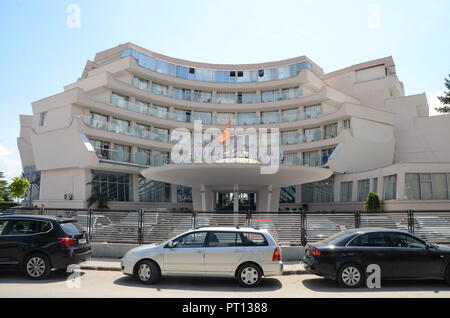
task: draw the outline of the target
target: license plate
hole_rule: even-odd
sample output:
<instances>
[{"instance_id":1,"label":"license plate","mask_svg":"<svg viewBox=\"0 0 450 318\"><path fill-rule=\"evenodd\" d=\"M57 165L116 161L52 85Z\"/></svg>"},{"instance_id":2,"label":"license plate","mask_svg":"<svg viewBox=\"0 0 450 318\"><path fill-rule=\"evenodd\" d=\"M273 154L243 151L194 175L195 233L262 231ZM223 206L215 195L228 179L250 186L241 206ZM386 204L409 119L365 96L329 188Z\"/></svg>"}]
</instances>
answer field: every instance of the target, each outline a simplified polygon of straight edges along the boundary
<instances>
[{"instance_id":1,"label":"license plate","mask_svg":"<svg viewBox=\"0 0 450 318\"><path fill-rule=\"evenodd\" d=\"M79 239L78 242L80 244L86 244L87 242L87 240L85 239Z\"/></svg>"}]
</instances>

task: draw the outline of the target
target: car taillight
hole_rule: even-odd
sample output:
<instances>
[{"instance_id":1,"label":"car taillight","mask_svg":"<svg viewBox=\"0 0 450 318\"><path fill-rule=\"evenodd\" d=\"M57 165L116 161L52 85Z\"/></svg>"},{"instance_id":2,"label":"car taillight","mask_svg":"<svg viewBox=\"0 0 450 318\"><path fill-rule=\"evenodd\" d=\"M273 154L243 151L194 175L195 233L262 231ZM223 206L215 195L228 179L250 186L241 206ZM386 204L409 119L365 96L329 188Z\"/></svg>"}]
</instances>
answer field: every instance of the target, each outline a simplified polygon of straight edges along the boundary
<instances>
[{"instance_id":1,"label":"car taillight","mask_svg":"<svg viewBox=\"0 0 450 318\"><path fill-rule=\"evenodd\" d=\"M310 251L310 252L312 256L316 256L317 257L321 255L321 254L320 250L316 249L317 248L312 248Z\"/></svg>"},{"instance_id":2,"label":"car taillight","mask_svg":"<svg viewBox=\"0 0 450 318\"><path fill-rule=\"evenodd\" d=\"M67 237L59 237L58 240L61 245L65 247L72 246L77 244L77 239L66 236Z\"/></svg>"},{"instance_id":3,"label":"car taillight","mask_svg":"<svg viewBox=\"0 0 450 318\"><path fill-rule=\"evenodd\" d=\"M272 261L279 261L281 260L281 256L280 249L277 247L274 251L272 259Z\"/></svg>"}]
</instances>

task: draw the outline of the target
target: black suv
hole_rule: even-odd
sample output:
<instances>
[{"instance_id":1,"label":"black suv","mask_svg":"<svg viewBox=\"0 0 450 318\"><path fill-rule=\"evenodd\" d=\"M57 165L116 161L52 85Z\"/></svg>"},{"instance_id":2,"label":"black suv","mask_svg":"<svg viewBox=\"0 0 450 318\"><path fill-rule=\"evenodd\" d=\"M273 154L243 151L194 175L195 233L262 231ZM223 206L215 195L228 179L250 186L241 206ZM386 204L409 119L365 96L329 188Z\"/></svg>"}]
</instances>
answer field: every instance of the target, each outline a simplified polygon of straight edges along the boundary
<instances>
[{"instance_id":1,"label":"black suv","mask_svg":"<svg viewBox=\"0 0 450 318\"><path fill-rule=\"evenodd\" d=\"M51 269L65 269L69 265L74 264L78 264L89 259L91 255L91 248L85 231L78 225L75 219L45 216L30 216L23 215L19 216L0 216L0 269L19 269L23 270L26 276L31 279L45 279L50 273Z\"/></svg>"}]
</instances>

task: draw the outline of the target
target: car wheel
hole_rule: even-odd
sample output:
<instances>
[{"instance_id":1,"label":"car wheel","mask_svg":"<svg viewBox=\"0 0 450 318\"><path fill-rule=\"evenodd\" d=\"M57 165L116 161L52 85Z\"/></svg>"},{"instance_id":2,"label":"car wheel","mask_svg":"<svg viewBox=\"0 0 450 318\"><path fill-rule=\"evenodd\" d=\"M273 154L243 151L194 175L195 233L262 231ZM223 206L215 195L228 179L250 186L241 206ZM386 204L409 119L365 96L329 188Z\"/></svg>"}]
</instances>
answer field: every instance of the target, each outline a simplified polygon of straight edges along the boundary
<instances>
[{"instance_id":1,"label":"car wheel","mask_svg":"<svg viewBox=\"0 0 450 318\"><path fill-rule=\"evenodd\" d=\"M159 278L160 276L160 272L158 267L154 262L146 260L145 260L138 263L135 270L135 277L141 282L147 284L152 284L156 282Z\"/></svg>"},{"instance_id":2,"label":"car wheel","mask_svg":"<svg viewBox=\"0 0 450 318\"><path fill-rule=\"evenodd\" d=\"M237 278L241 286L246 287L254 287L258 285L260 283L262 275L262 272L259 266L252 264L243 264L239 269L237 273Z\"/></svg>"},{"instance_id":3,"label":"car wheel","mask_svg":"<svg viewBox=\"0 0 450 318\"><path fill-rule=\"evenodd\" d=\"M444 278L446 282L446 283L450 285L450 263L449 266L448 264L445 272L445 276Z\"/></svg>"},{"instance_id":4,"label":"car wheel","mask_svg":"<svg viewBox=\"0 0 450 318\"><path fill-rule=\"evenodd\" d=\"M51 268L50 267L50 263L48 259L45 255L41 254L33 254L26 259L24 263L24 271L27 278L36 280L43 279L47 278L50 273Z\"/></svg>"},{"instance_id":5,"label":"car wheel","mask_svg":"<svg viewBox=\"0 0 450 318\"><path fill-rule=\"evenodd\" d=\"M364 279L363 271L362 271L360 266L355 264L344 264L346 265L342 266L338 273L338 275L337 279L340 285L341 285L348 288L356 288L361 287Z\"/></svg>"}]
</instances>

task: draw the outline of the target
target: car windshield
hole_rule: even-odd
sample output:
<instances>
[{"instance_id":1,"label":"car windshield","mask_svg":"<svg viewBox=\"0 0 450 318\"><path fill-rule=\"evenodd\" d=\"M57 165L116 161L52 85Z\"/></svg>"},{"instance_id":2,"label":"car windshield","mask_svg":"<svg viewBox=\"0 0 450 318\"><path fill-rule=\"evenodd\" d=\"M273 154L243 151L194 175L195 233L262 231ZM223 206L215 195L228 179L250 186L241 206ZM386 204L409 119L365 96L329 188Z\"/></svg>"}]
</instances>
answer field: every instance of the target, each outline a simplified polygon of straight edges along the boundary
<instances>
[{"instance_id":1,"label":"car windshield","mask_svg":"<svg viewBox=\"0 0 450 318\"><path fill-rule=\"evenodd\" d=\"M68 222L64 222L60 223L60 224L64 231L67 235L77 235L82 233L85 232L85 231L82 226L81 226L75 221L70 221Z\"/></svg>"}]
</instances>

